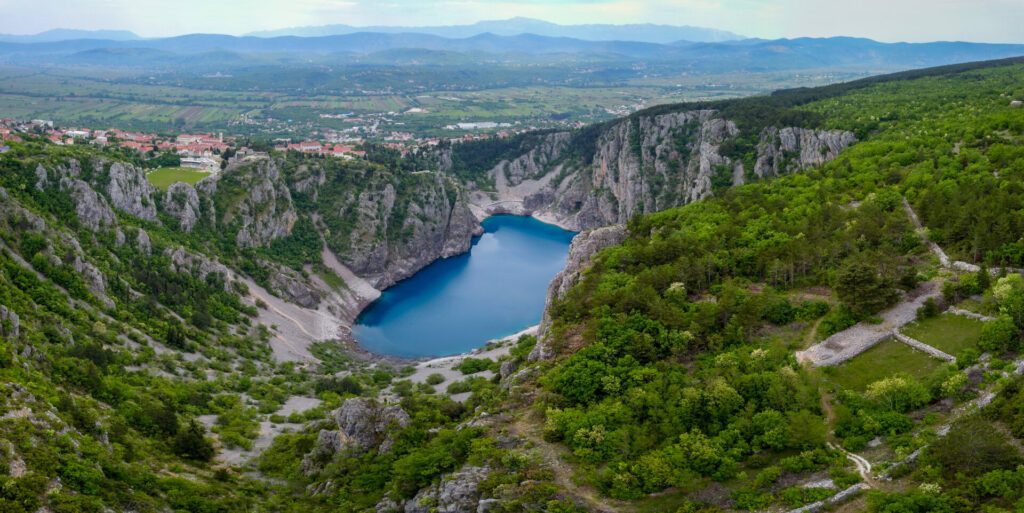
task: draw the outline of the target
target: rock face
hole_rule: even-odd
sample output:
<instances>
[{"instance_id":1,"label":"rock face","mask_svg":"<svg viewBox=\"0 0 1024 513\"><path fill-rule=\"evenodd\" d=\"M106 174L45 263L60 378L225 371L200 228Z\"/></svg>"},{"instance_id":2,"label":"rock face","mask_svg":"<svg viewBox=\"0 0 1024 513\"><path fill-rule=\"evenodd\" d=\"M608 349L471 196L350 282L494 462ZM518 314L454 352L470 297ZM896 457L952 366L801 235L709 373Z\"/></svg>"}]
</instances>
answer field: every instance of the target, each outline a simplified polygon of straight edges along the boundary
<instances>
[{"instance_id":1,"label":"rock face","mask_svg":"<svg viewBox=\"0 0 1024 513\"><path fill-rule=\"evenodd\" d=\"M385 497L375 508L377 513L484 513L496 502L492 499L481 499L479 486L489 473L488 467L466 466L456 472L443 476L439 482L422 489L413 498L403 502L399 502L390 497Z\"/></svg>"},{"instance_id":2,"label":"rock face","mask_svg":"<svg viewBox=\"0 0 1024 513\"><path fill-rule=\"evenodd\" d=\"M3 305L0 305L0 335L12 339L14 339L18 337L20 333L20 320L17 313Z\"/></svg>"},{"instance_id":3,"label":"rock face","mask_svg":"<svg viewBox=\"0 0 1024 513\"><path fill-rule=\"evenodd\" d=\"M89 291L101 301L109 307L115 306L114 304L106 295L106 280L104 275L97 267L81 258L81 256L76 255L72 264L76 272L81 276Z\"/></svg>"},{"instance_id":4,"label":"rock face","mask_svg":"<svg viewBox=\"0 0 1024 513\"><path fill-rule=\"evenodd\" d=\"M97 193L85 182L81 180L62 178L60 188L67 190L75 205L76 213L80 222L85 226L94 231L116 225L116 216L104 198Z\"/></svg>"},{"instance_id":5,"label":"rock face","mask_svg":"<svg viewBox=\"0 0 1024 513\"><path fill-rule=\"evenodd\" d=\"M628 234L624 225L614 225L581 233L574 238L571 244L565 268L553 278L548 288L542 320L538 336L538 342L529 355L529 360L546 359L552 357L550 348L545 342L545 336L551 323L550 312L552 305L578 283L583 273L589 266L591 259L602 249L622 243Z\"/></svg>"},{"instance_id":6,"label":"rock face","mask_svg":"<svg viewBox=\"0 0 1024 513\"><path fill-rule=\"evenodd\" d=\"M407 413L399 406L383 406L369 399L353 398L345 401L341 407L332 414L333 419L338 426L338 430L323 430L319 433L317 443L313 450L303 458L300 469L308 475L316 472L335 454L344 450L350 450L362 453L375 448L381 453L389 452L394 442L392 435L393 431L408 426L411 420Z\"/></svg>"},{"instance_id":7,"label":"rock face","mask_svg":"<svg viewBox=\"0 0 1024 513\"><path fill-rule=\"evenodd\" d=\"M835 159L842 150L854 143L856 139L852 133L838 130L826 131L818 131L799 128L786 128L780 129L768 128L761 134L761 141L758 147L758 157L754 171L758 177L776 176L801 170L809 166L817 166Z\"/></svg>"},{"instance_id":8,"label":"rock face","mask_svg":"<svg viewBox=\"0 0 1024 513\"><path fill-rule=\"evenodd\" d=\"M568 145L572 138L570 133L562 132L546 135L538 145L523 155L509 162L502 162L504 176L509 184L515 186L527 179L537 179L546 174L549 166L557 161Z\"/></svg>"},{"instance_id":9,"label":"rock face","mask_svg":"<svg viewBox=\"0 0 1024 513\"><path fill-rule=\"evenodd\" d=\"M262 160L253 165L244 165L234 169L230 168L221 176L217 186L218 193L230 196L241 194L240 201L232 203L229 210L219 213L221 224L229 226L237 222L240 226L235 241L242 248L266 246L272 241L289 235L298 217L294 207L289 189L282 178L274 160Z\"/></svg>"},{"instance_id":10,"label":"rock face","mask_svg":"<svg viewBox=\"0 0 1024 513\"><path fill-rule=\"evenodd\" d=\"M278 267L275 272L271 273L269 280L272 291L278 296L298 305L307 308L315 308L319 305L322 298L322 293L316 288L312 286L294 271L290 269Z\"/></svg>"},{"instance_id":11,"label":"rock face","mask_svg":"<svg viewBox=\"0 0 1024 513\"><path fill-rule=\"evenodd\" d=\"M225 286L226 290L228 286L228 281L233 275L227 267L220 263L213 261L202 255L191 253L187 251L182 246L172 250L169 248L164 252L171 260L171 270L178 273L192 273L200 279L204 281L209 274L221 274L225 279Z\"/></svg>"},{"instance_id":12,"label":"rock face","mask_svg":"<svg viewBox=\"0 0 1024 513\"><path fill-rule=\"evenodd\" d=\"M851 132L819 131L790 127L765 129L759 136L755 159L746 165L731 154L744 135L732 121L723 118L713 109L635 116L608 126L596 136L592 155L582 162L565 151L574 143L570 133L549 134L534 147L517 158L500 162L489 171L497 189L497 195L475 194L473 203L487 214L507 212L537 216L577 231L626 222L633 215L658 211L692 202L711 195L716 185L738 185L753 177L759 178L794 172L830 161L856 140Z\"/></svg>"},{"instance_id":13,"label":"rock face","mask_svg":"<svg viewBox=\"0 0 1024 513\"><path fill-rule=\"evenodd\" d=\"M356 220L345 238L345 251L339 251L339 256L346 265L377 288L387 287L413 274L435 260L463 253L470 248L472 237L483 231L469 207L464 190L451 182L449 177L437 174L419 175L415 198L406 197L390 182L381 187L365 189L354 198Z\"/></svg>"},{"instance_id":14,"label":"rock face","mask_svg":"<svg viewBox=\"0 0 1024 513\"><path fill-rule=\"evenodd\" d=\"M167 213L178 220L180 230L187 232L191 232L200 218L200 202L196 189L185 183L180 182L172 184L168 189L164 201L164 208Z\"/></svg>"},{"instance_id":15,"label":"rock face","mask_svg":"<svg viewBox=\"0 0 1024 513\"><path fill-rule=\"evenodd\" d=\"M152 248L152 244L148 234L145 230L139 229L136 239L136 244L140 251L144 254L148 256L151 254Z\"/></svg>"},{"instance_id":16,"label":"rock face","mask_svg":"<svg viewBox=\"0 0 1024 513\"><path fill-rule=\"evenodd\" d=\"M95 163L94 176L102 176L106 173L106 184L105 192L112 206L135 217L151 221L157 221L157 213L154 198L157 191L147 180L144 171L133 166L117 162L113 163L105 170L106 164L99 162ZM100 183L98 178L93 184Z\"/></svg>"},{"instance_id":17,"label":"rock face","mask_svg":"<svg viewBox=\"0 0 1024 513\"><path fill-rule=\"evenodd\" d=\"M157 221L155 197L156 190L147 180L144 171L133 166L117 162L111 163L102 159L94 161L85 168L76 160L70 159L65 164L48 171L40 165L36 171L36 187L41 190L54 186L70 195L76 207L76 213L83 224L93 230L114 226L117 221L112 209L119 210L138 218L150 221Z\"/></svg>"},{"instance_id":18,"label":"rock face","mask_svg":"<svg viewBox=\"0 0 1024 513\"><path fill-rule=\"evenodd\" d=\"M485 467L466 466L456 472L443 477L439 483L422 489L415 497L405 503L404 513L452 513L477 512L480 502L479 485L488 475L489 470Z\"/></svg>"}]
</instances>

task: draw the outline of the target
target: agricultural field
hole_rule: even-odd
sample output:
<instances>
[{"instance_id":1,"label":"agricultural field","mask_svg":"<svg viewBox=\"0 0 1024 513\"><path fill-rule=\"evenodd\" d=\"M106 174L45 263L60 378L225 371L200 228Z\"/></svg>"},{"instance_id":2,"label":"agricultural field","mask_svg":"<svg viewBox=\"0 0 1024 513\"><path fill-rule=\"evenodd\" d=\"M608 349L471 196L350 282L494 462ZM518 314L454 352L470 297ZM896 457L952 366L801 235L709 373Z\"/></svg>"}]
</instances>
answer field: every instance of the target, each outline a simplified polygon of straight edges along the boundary
<instances>
[{"instance_id":1,"label":"agricultural field","mask_svg":"<svg viewBox=\"0 0 1024 513\"><path fill-rule=\"evenodd\" d=\"M39 70L13 66L0 66L0 113L7 117L52 119L59 124L85 126L91 128L111 127L158 132L193 130L222 131L242 135L304 136L326 128L341 130L375 122L322 118L321 114L386 115L378 127L381 132L399 131L421 136L454 135L443 127L454 123L492 121L524 127L546 128L613 119L645 107L684 101L720 99L762 94L773 89L830 83L850 76L838 73L763 73L689 76L634 80L620 85L598 85L593 87L548 85L451 90L403 92L401 83L377 93L333 94L254 90L223 83L161 80L117 69L105 74L93 68Z\"/></svg>"},{"instance_id":2,"label":"agricultural field","mask_svg":"<svg viewBox=\"0 0 1024 513\"><path fill-rule=\"evenodd\" d=\"M211 174L193 169L178 167L172 167L158 169L147 173L147 180L154 186L162 190L166 190L171 185L177 182L184 182L193 185Z\"/></svg>"},{"instance_id":3,"label":"agricultural field","mask_svg":"<svg viewBox=\"0 0 1024 513\"><path fill-rule=\"evenodd\" d=\"M962 316L947 313L936 317L912 323L901 330L903 334L916 339L951 355L957 356L966 349L976 347L980 338L983 322Z\"/></svg>"},{"instance_id":4,"label":"agricultural field","mask_svg":"<svg viewBox=\"0 0 1024 513\"><path fill-rule=\"evenodd\" d=\"M921 379L940 369L945 362L929 356L893 339L887 339L854 358L838 366L825 368L824 372L827 380L843 388L863 393L869 384L896 374L907 374L917 379Z\"/></svg>"}]
</instances>

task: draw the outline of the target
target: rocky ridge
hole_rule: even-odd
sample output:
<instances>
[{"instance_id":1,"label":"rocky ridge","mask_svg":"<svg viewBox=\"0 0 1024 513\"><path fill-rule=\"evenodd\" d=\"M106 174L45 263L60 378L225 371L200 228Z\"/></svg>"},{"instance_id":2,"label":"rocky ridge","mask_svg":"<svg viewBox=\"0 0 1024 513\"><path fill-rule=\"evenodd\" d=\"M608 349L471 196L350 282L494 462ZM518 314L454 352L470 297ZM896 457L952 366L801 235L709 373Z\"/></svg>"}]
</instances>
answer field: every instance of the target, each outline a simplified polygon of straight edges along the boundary
<instances>
[{"instance_id":1,"label":"rocky ridge","mask_svg":"<svg viewBox=\"0 0 1024 513\"><path fill-rule=\"evenodd\" d=\"M571 244L565 268L554 277L549 285L545 301L544 311L538 334L538 342L529 355L530 360L548 359L552 356L551 349L544 338L551 323L550 310L554 303L563 297L574 286L579 282L594 256L602 249L622 243L628 234L624 225L614 225L580 233L574 238Z\"/></svg>"},{"instance_id":2,"label":"rocky ridge","mask_svg":"<svg viewBox=\"0 0 1024 513\"><path fill-rule=\"evenodd\" d=\"M732 150L744 135L734 122L723 118L714 110L696 110L627 118L604 128L596 138L593 155L582 162L567 154L573 135L569 133L548 134L537 146L515 159L501 161L488 172L498 190L494 193L474 193L473 202L480 215L503 213L530 215L578 231L626 222L633 215L658 211L692 202L711 195L717 185L740 185L753 178L761 178L795 172L830 161L856 140L851 132L815 130L794 127L766 128L758 135L754 161L746 163Z\"/></svg>"}]
</instances>

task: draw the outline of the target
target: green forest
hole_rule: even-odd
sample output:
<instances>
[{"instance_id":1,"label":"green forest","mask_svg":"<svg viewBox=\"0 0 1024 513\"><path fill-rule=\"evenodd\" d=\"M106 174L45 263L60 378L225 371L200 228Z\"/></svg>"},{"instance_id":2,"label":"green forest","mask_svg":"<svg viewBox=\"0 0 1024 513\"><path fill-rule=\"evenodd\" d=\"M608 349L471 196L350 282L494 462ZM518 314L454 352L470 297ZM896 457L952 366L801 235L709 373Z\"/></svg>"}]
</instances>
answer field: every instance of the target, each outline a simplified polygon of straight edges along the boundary
<instances>
[{"instance_id":1,"label":"green forest","mask_svg":"<svg viewBox=\"0 0 1024 513\"><path fill-rule=\"evenodd\" d=\"M465 359L458 380L413 383L410 362L370 362L326 340L312 346L319 365L275 361L268 342L276 328L256 322L263 309L239 274L270 290L278 276L317 276L340 291L346 283L320 259L325 247L344 259L381 243L390 249L411 237L418 204L454 208L485 169L533 147L546 133L453 148L452 172L437 173L435 156L370 147L367 162L276 154L274 172L260 162L228 169L207 197L214 208L185 231L160 193L153 222L121 212L97 228L83 223L75 188L58 186L57 168L76 160L83 184L104 184L112 162L139 158L83 147L58 147L35 140L13 144L0 161L0 510L14 512L313 512L391 511L466 468L486 474L474 485L492 513L613 511L644 512L788 511L861 484L864 490L834 511L913 512L1024 512L1024 379L1019 374L1024 324L1024 159L1024 111L1010 102L1024 97L1024 62L1006 61L939 68L733 101L656 107L645 114L713 107L753 135L766 127L791 125L853 131L859 141L822 167L735 187L724 185L706 200L630 219L626 241L598 252L576 285L549 308L550 324L543 337L523 336L500 359ZM881 325L882 312L931 286L937 290L902 332L954 354L950 363L887 339L841 365L813 368L795 355L858 323ZM322 433L338 428L332 412L353 398L400 407L409 419L386 426L388 449L320 451ZM266 212L272 203L248 204L248 193L260 188L295 211L286 235L253 246L238 235L247 219ZM600 125L576 130L564 158L584 162L592 157ZM285 426L248 464L226 463L226 456L257 447L262 430ZM178 247L213 259L230 272L174 262ZM316 397L319 405L300 413L278 414L290 396ZM390 193L389 211L365 208L367 196ZM754 141L739 140L726 150L743 161ZM966 266L943 266L929 241ZM858 470L857 454L879 464L869 474ZM549 360L528 357L540 345L551 353ZM944 308L956 307L976 317L953 318ZM827 480L828 488L802 485Z\"/></svg>"}]
</instances>

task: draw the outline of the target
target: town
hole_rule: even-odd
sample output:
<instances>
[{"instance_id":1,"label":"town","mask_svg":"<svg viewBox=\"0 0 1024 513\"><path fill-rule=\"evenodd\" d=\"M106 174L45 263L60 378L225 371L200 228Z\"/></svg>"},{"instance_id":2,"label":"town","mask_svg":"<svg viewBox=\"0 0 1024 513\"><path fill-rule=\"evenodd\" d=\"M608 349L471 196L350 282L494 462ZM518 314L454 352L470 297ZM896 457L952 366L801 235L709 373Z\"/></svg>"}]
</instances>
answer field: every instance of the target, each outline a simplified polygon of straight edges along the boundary
<instances>
[{"instance_id":1,"label":"town","mask_svg":"<svg viewBox=\"0 0 1024 513\"><path fill-rule=\"evenodd\" d=\"M245 158L267 156L270 151L299 153L348 159L365 158L366 152L363 148L368 141L360 137L352 137L327 128L317 133L321 138L297 141L286 138L278 138L268 141L260 141L252 147L244 145L248 140L240 137L206 133L157 134L129 131L113 128L61 127L52 120L36 119L27 121L4 118L0 120L0 142L19 142L27 138L43 138L56 145L69 146L79 144L120 148L151 157L162 155L177 156L176 166L214 173L226 167L231 157ZM495 132L470 133L450 138L428 137L415 137L409 133L394 133L379 145L398 151L403 155L417 148L438 146L442 141L457 143L495 138L506 139L530 129L503 129ZM0 153L8 151L10 146L0 144Z\"/></svg>"}]
</instances>

